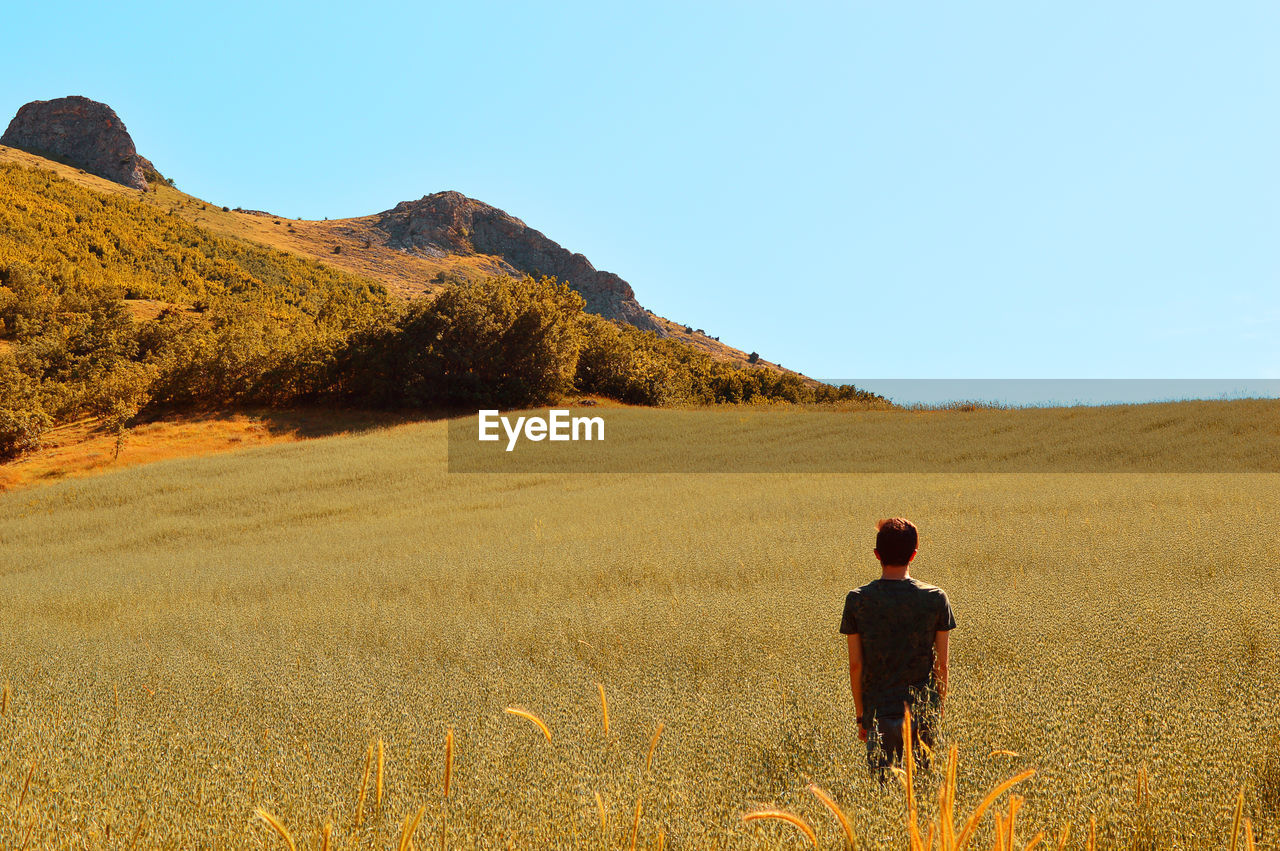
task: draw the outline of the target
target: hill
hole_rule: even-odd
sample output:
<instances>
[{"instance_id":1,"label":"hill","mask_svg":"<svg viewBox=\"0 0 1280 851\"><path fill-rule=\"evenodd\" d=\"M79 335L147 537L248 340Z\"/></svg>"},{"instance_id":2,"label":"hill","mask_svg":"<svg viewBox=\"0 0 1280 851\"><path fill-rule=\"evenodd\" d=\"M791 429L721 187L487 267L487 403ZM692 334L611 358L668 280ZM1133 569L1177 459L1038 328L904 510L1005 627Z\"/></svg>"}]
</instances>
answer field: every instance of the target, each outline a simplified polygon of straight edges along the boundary
<instances>
[{"instance_id":1,"label":"hill","mask_svg":"<svg viewBox=\"0 0 1280 851\"><path fill-rule=\"evenodd\" d=\"M596 270L585 256L571 252L504 211L454 192L438 192L373 215L321 221L294 220L272 213L219 206L178 191L149 161L139 155L123 123L110 107L79 96L33 102L22 106L0 142L0 160L53 169L62 177L98 191L129 194L221 235L239 237L293 253L382 283L394 297L410 299L434 291L450 280L476 280L498 274L554 276L584 296L588 311L681 341L727 362L782 369L775 364L729 346L699 330L652 314L640 305L628 283L615 274Z\"/></svg>"},{"instance_id":2,"label":"hill","mask_svg":"<svg viewBox=\"0 0 1280 851\"><path fill-rule=\"evenodd\" d=\"M394 299L408 300L438 291L449 280L478 280L511 269L500 257L477 253L415 252L394 248L376 224L383 214L344 219L322 220L294 219L262 211L226 208L192 196L166 183L152 183L144 193L94 175L80 168L0 145L0 161L49 170L68 181L100 193L128 197L177 216L216 235L234 237L283 251L382 284ZM649 313L666 336L729 363L791 372L764 358L751 359L747 353L692 327Z\"/></svg>"},{"instance_id":3,"label":"hill","mask_svg":"<svg viewBox=\"0 0 1280 851\"><path fill-rule=\"evenodd\" d=\"M48 426L97 415L117 435L140 415L251 405L278 407L320 403L354 407L437 409L455 406L536 404L570 393L598 394L632 404L668 404L760 400L812 401L862 398L854 388L833 389L778 370L717 358L683 342L584 312L585 298L554 280L479 273L510 270L510 265L482 269L476 256L436 256L429 241L403 254L414 262L466 261L474 278L434 280L429 292L413 300L395 297L376 281L317 259L205 227L205 216L297 233L291 224L260 213L232 213L193 199L179 199L166 183L138 191L70 167L6 149L0 161L0 456L28 451ZM526 244L543 251L516 257L525 266L557 261L588 272L591 267L500 212L457 196L444 198L446 209L467 209L466 225L444 236L455 239L509 230L508 245ZM413 239L415 214L408 213L383 237ZM599 274L602 291L620 283Z\"/></svg>"}]
</instances>

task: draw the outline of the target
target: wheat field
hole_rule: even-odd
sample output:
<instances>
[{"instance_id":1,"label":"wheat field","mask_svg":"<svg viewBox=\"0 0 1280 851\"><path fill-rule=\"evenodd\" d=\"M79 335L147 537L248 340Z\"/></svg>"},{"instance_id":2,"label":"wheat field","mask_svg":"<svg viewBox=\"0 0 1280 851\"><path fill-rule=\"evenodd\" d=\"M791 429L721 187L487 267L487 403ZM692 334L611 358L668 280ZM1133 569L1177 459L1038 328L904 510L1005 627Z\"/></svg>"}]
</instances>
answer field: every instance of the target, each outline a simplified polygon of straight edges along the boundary
<instances>
[{"instance_id":1,"label":"wheat field","mask_svg":"<svg viewBox=\"0 0 1280 851\"><path fill-rule=\"evenodd\" d=\"M1092 819L1098 848L1230 848L1239 794L1258 848L1280 848L1280 476L1274 473L448 474L445 423L436 422L157 464L0 496L0 845L7 848L406 848L807 848L810 840L794 823L743 815L777 809L805 822L820 848L845 848L844 828L809 785L819 786L846 817L858 848L908 848L905 788L868 777L856 733L838 620L845 591L878 575L871 553L874 520L902 513L921 526L921 550L912 574L948 589L959 625L952 639L951 693L940 747L956 749L955 813L966 814L997 784L1034 769L981 820L972 847L993 847L994 814L1022 798L1013 833L1019 850L1044 831L1046 846L1086 848ZM920 824L935 819L942 769L913 777Z\"/></svg>"}]
</instances>

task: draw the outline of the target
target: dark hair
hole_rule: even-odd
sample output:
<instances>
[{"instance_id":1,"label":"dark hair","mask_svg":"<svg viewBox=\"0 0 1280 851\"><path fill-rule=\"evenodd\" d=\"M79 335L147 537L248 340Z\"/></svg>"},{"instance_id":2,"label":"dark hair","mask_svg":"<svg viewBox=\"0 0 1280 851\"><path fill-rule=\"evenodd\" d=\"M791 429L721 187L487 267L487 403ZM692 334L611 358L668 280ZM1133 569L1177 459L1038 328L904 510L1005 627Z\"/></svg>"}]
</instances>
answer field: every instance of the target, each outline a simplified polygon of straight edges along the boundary
<instances>
[{"instance_id":1,"label":"dark hair","mask_svg":"<svg viewBox=\"0 0 1280 851\"><path fill-rule=\"evenodd\" d=\"M907 565L918 546L918 531L916 526L907 519L899 517L879 521L877 525L876 548L879 554L882 565L898 567Z\"/></svg>"}]
</instances>

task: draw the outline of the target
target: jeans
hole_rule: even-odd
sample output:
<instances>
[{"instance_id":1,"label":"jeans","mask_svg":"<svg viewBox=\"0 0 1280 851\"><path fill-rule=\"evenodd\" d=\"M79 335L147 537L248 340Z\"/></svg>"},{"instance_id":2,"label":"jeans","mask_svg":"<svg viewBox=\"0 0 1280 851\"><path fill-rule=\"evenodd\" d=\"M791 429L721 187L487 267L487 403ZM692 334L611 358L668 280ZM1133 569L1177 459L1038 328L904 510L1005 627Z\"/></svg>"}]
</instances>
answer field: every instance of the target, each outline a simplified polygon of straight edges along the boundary
<instances>
[{"instance_id":1,"label":"jeans","mask_svg":"<svg viewBox=\"0 0 1280 851\"><path fill-rule=\"evenodd\" d=\"M903 730L904 722L903 717L893 718L873 715L866 742L868 765L871 771L879 776L882 783L887 777L889 767L901 763L904 750ZM930 755L935 745L935 738L931 725L913 716L912 723L913 754L916 768L926 770L930 767Z\"/></svg>"}]
</instances>

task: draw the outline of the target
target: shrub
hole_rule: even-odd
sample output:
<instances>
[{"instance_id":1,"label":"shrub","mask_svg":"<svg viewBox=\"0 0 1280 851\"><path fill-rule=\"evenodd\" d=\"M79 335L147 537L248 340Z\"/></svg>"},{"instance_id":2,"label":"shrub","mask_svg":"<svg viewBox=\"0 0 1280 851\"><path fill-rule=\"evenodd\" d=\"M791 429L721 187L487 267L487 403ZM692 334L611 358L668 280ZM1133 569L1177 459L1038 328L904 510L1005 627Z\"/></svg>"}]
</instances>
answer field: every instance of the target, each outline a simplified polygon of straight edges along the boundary
<instances>
[{"instance_id":1,"label":"shrub","mask_svg":"<svg viewBox=\"0 0 1280 851\"><path fill-rule=\"evenodd\" d=\"M484 404L518 407L548 403L572 390L582 339L582 296L551 278L536 279L501 276L469 284L449 284L435 297L413 303L401 317L360 337L338 358L332 383L342 395L381 405L420 407Z\"/></svg>"}]
</instances>

